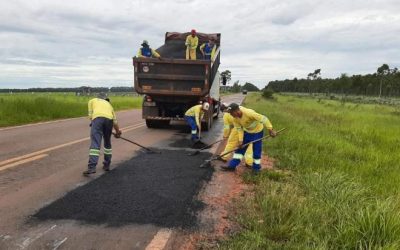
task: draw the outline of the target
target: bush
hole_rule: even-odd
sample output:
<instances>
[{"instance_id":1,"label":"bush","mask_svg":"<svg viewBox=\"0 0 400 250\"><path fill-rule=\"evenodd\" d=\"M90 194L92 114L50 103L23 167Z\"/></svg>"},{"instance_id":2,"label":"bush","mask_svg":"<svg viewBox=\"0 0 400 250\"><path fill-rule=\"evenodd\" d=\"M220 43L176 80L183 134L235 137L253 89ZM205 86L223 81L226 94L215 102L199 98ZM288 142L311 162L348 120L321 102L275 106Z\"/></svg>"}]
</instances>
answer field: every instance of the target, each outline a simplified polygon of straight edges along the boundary
<instances>
[{"instance_id":1,"label":"bush","mask_svg":"<svg viewBox=\"0 0 400 250\"><path fill-rule=\"evenodd\" d=\"M262 96L267 99L273 99L273 97L274 91L270 89L265 88L263 91Z\"/></svg>"}]
</instances>

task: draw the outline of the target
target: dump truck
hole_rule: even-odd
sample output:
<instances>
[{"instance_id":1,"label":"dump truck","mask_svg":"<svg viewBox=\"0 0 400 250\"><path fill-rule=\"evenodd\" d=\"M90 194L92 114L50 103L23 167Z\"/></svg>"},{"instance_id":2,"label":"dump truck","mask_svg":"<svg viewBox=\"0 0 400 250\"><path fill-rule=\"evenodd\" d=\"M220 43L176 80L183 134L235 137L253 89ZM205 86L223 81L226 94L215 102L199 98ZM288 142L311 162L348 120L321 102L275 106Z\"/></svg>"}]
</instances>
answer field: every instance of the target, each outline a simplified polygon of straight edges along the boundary
<instances>
[{"instance_id":1,"label":"dump truck","mask_svg":"<svg viewBox=\"0 0 400 250\"><path fill-rule=\"evenodd\" d=\"M134 85L136 92L143 95L142 112L142 116L145 120L148 128L156 128L168 126L171 121L184 120L184 113L192 106L206 102L210 104L209 112L204 115L202 123L202 130L207 130L212 127L213 119L218 118L220 107L220 97L219 93L220 85L220 76L218 69L220 62L220 49L221 35L218 33L213 34L197 33L199 40L199 45L197 49L197 60L185 60L186 47L185 44L186 37L191 33L167 32L165 35L165 44L155 50L161 55L161 59L155 58L141 58L133 57L134 75ZM214 39L216 46L216 52L212 60L204 60L199 50L200 45L208 41L210 39Z\"/></svg>"}]
</instances>

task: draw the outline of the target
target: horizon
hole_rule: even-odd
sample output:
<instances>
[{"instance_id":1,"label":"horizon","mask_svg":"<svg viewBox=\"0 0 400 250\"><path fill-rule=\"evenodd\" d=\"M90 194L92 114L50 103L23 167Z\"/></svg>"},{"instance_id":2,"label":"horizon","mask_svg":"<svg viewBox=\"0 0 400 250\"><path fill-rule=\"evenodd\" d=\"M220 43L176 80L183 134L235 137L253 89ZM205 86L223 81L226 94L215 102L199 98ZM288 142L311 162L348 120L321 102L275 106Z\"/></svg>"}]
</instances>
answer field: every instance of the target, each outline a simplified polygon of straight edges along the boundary
<instances>
[{"instance_id":1,"label":"horizon","mask_svg":"<svg viewBox=\"0 0 400 250\"><path fill-rule=\"evenodd\" d=\"M148 3L141 0L131 1L122 1L117 4L108 0L80 2L76 1L56 1L42 0L37 2L29 2L17 1L0 3L0 33L3 37L0 49L2 56L0 60L0 88L15 88L80 86L83 81L93 87L104 86L132 86L134 76L131 57L135 55L142 40L148 40L153 48L157 48L163 44L165 32L170 31L186 32L193 28L206 33L221 33L221 61L220 72L229 69L232 73L232 83L236 81L252 83L261 88L271 81L306 77L309 72L321 67L323 78L333 78L345 73L349 75L374 73L377 67L385 63L393 67L400 67L399 53L400 5L394 0L358 0L350 2L342 0L331 2L308 0L295 1L257 0L250 3L244 2L186 0L166 1L156 0ZM187 9L197 9L196 13L208 12L207 16L216 18L196 18ZM152 9L151 14L146 9Z\"/></svg>"}]
</instances>

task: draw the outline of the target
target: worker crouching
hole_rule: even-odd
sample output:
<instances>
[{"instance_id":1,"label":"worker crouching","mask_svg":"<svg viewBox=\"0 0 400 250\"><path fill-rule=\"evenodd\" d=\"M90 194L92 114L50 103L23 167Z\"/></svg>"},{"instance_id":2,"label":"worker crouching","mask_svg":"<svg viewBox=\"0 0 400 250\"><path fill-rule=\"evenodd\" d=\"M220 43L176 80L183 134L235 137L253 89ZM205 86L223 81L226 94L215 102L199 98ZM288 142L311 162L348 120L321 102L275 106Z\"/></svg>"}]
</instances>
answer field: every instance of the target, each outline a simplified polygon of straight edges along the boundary
<instances>
[{"instance_id":1,"label":"worker crouching","mask_svg":"<svg viewBox=\"0 0 400 250\"><path fill-rule=\"evenodd\" d=\"M229 162L227 166L221 166L222 170L227 171L234 171L241 161L245 152L249 146L240 147L242 145L253 142L253 163L252 167L254 172L257 173L260 171L261 167L262 145L262 140L257 140L262 138L264 133L264 127L266 127L271 137L275 137L276 133L273 129L272 124L266 116L259 114L253 110L242 107L232 102L228 107L227 111L232 115L233 119L234 129L238 130L239 135L239 149L235 151L235 152L232 158ZM259 141L252 142L256 140Z\"/></svg>"},{"instance_id":2,"label":"worker crouching","mask_svg":"<svg viewBox=\"0 0 400 250\"><path fill-rule=\"evenodd\" d=\"M238 131L238 130L234 128L234 117L228 112L226 112L228 108L227 104L223 103L221 106L221 110L224 112L223 119L223 139L227 141L225 148L221 155L224 155L219 159L225 162L232 156L232 154L228 154L226 153L232 151L239 146L239 137L243 139L243 131ZM244 159L245 157L245 163L247 167L252 167L253 163L253 148L252 144L250 144L245 152Z\"/></svg>"},{"instance_id":3,"label":"worker crouching","mask_svg":"<svg viewBox=\"0 0 400 250\"><path fill-rule=\"evenodd\" d=\"M205 103L197 105L194 106L187 110L185 114L185 119L188 124L191 128L191 140L194 142L199 140L200 139L198 135L199 132L200 134L201 128L201 122L205 112L209 110L209 103L205 102Z\"/></svg>"}]
</instances>

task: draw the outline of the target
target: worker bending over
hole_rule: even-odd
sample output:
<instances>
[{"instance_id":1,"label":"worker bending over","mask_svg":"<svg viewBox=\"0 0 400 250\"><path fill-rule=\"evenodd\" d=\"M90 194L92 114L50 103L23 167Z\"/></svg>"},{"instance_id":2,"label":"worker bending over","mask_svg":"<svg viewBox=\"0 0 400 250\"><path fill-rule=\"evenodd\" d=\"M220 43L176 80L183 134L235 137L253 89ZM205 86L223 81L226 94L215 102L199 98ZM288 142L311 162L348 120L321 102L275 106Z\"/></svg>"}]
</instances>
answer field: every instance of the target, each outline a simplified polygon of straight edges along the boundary
<instances>
[{"instance_id":1,"label":"worker bending over","mask_svg":"<svg viewBox=\"0 0 400 250\"><path fill-rule=\"evenodd\" d=\"M190 60L196 60L196 50L198 46L198 40L199 40L196 34L196 30L192 29L191 32L191 34L186 37L185 46L186 44L186 60L192 59Z\"/></svg>"},{"instance_id":2,"label":"worker bending over","mask_svg":"<svg viewBox=\"0 0 400 250\"><path fill-rule=\"evenodd\" d=\"M200 50L202 54L204 59L214 61L214 57L216 50L216 45L214 41L215 40L211 38L207 43L203 43L200 47Z\"/></svg>"},{"instance_id":3,"label":"worker bending over","mask_svg":"<svg viewBox=\"0 0 400 250\"><path fill-rule=\"evenodd\" d=\"M100 93L97 98L91 99L88 103L88 109L89 117L91 121L91 130L90 134L91 142L89 153L88 171L83 172L83 176L88 176L92 174L96 173L96 168L100 154L100 150L102 138L104 138L104 157L103 168L105 171L109 171L111 162L112 154L111 140L112 130L114 128L116 132L116 137L119 137L121 134L117 121L115 113L111 104L107 101L107 97L105 93Z\"/></svg>"},{"instance_id":4,"label":"worker bending over","mask_svg":"<svg viewBox=\"0 0 400 250\"><path fill-rule=\"evenodd\" d=\"M191 128L191 139L192 141L196 141L200 139L198 136L198 130L200 133L201 127L201 121L204 115L205 111L209 111L209 104L208 102L204 102L203 104L196 105L187 110L185 114L185 119Z\"/></svg>"},{"instance_id":5,"label":"worker bending over","mask_svg":"<svg viewBox=\"0 0 400 250\"><path fill-rule=\"evenodd\" d=\"M228 152L233 150L238 147L239 143L239 137L243 138L243 130L239 132L237 129L234 129L234 118L230 113L226 112L225 112L228 107L224 102L221 106L222 111L224 111L223 119L223 139L228 141L227 142L227 143L224 150L221 155L222 155L221 160L225 162L233 155L231 154L223 155ZM251 143L245 152L244 159L245 157L245 163L247 167L252 167L253 163L253 147ZM239 136L239 133L241 133L242 135Z\"/></svg>"},{"instance_id":6,"label":"worker bending over","mask_svg":"<svg viewBox=\"0 0 400 250\"><path fill-rule=\"evenodd\" d=\"M153 57L157 58L161 58L160 54L155 51L156 50L151 49L147 40L144 40L141 45L142 47L138 50L137 57L142 58L149 58Z\"/></svg>"},{"instance_id":7,"label":"worker bending over","mask_svg":"<svg viewBox=\"0 0 400 250\"><path fill-rule=\"evenodd\" d=\"M239 146L243 145L258 139L262 138L264 134L264 127L267 128L271 137L275 137L276 133L273 129L272 124L266 116L259 114L253 110L242 107L235 103L231 103L228 107L227 111L233 116L233 120L234 128L238 131L239 135ZM258 141L253 143L253 170L256 174L260 171L261 167L262 143L262 139ZM237 166L239 165L248 146L244 146L234 152L233 158L229 162L227 166L221 166L222 170L229 171L234 171Z\"/></svg>"}]
</instances>

